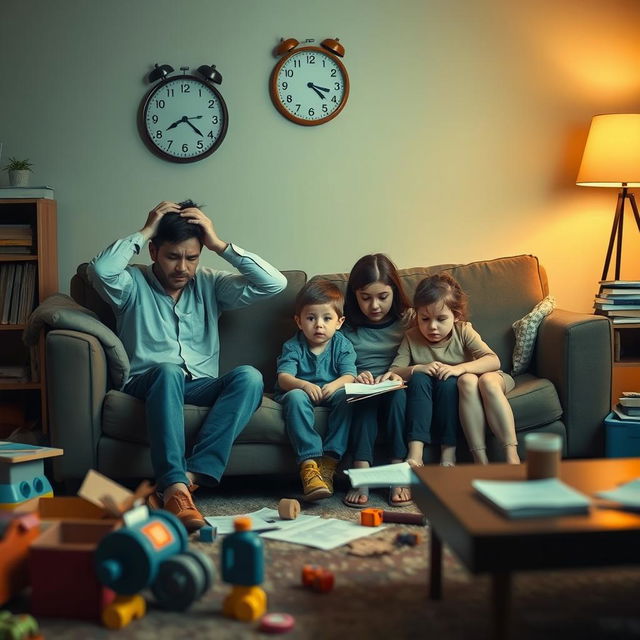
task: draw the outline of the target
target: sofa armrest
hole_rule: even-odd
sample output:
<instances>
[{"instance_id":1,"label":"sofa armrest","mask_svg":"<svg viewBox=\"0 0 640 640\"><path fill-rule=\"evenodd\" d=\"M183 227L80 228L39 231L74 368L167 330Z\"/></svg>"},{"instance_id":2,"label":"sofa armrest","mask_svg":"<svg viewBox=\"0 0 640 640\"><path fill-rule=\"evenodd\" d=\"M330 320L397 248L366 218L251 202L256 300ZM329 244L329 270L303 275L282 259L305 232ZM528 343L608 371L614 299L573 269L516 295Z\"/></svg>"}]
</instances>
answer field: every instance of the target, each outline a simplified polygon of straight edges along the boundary
<instances>
[{"instance_id":1,"label":"sofa armrest","mask_svg":"<svg viewBox=\"0 0 640 640\"><path fill-rule=\"evenodd\" d=\"M604 454L603 419L610 412L611 392L611 376L612 360L609 322L605 317L556 309L544 320L539 329L536 350L536 372L538 376L551 380L556 387L563 410L563 420L567 433L567 457L599 457Z\"/></svg>"},{"instance_id":2,"label":"sofa armrest","mask_svg":"<svg viewBox=\"0 0 640 640\"><path fill-rule=\"evenodd\" d=\"M54 477L56 481L82 478L90 468L97 468L97 450L101 429L101 415L103 402L109 383L106 355L100 341L92 335L72 330L53 330L47 333L46 342L47 392L49 405L51 446L63 448L64 455L53 460Z\"/></svg>"}]
</instances>

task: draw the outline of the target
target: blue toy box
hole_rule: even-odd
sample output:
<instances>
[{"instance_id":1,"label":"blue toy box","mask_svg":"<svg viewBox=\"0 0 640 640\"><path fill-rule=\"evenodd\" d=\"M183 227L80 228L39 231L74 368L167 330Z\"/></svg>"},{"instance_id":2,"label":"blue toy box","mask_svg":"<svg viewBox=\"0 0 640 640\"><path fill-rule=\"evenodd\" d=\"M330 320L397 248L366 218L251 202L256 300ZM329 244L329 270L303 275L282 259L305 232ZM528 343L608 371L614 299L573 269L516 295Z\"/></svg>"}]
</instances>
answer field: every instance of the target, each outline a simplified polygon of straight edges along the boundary
<instances>
[{"instance_id":1,"label":"blue toy box","mask_svg":"<svg viewBox=\"0 0 640 640\"><path fill-rule=\"evenodd\" d=\"M615 413L610 412L604 420L605 434L605 453L606 457L616 458L623 457L640 457L640 418L636 420L623 420L617 417Z\"/></svg>"}]
</instances>

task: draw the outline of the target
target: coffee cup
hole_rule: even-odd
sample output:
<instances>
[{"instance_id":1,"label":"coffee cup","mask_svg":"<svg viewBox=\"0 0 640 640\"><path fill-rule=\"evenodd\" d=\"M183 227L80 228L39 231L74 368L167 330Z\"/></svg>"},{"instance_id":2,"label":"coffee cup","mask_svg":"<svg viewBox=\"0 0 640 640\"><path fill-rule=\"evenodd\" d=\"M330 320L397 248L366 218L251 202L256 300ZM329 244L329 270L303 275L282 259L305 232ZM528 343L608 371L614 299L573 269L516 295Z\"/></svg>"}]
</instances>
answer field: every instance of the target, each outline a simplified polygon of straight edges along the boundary
<instances>
[{"instance_id":1,"label":"coffee cup","mask_svg":"<svg viewBox=\"0 0 640 640\"><path fill-rule=\"evenodd\" d=\"M527 467L527 478L530 480L553 478L558 476L562 449L562 439L560 435L551 433L531 433L525 435L525 444Z\"/></svg>"}]
</instances>

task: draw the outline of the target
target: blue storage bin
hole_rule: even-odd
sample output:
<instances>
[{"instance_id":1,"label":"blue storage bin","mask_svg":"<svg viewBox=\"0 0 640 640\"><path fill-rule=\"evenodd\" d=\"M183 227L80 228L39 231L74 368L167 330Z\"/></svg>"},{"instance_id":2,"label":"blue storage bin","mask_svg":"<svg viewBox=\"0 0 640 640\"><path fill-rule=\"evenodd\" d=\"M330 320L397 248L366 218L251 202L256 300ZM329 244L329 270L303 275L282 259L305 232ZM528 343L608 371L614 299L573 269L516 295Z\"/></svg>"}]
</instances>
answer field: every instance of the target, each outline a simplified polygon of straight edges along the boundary
<instances>
[{"instance_id":1,"label":"blue storage bin","mask_svg":"<svg viewBox=\"0 0 640 640\"><path fill-rule=\"evenodd\" d=\"M604 420L605 434L605 453L606 457L618 458L621 457L640 457L640 418L636 420L622 420L617 417L615 413L610 412Z\"/></svg>"}]
</instances>

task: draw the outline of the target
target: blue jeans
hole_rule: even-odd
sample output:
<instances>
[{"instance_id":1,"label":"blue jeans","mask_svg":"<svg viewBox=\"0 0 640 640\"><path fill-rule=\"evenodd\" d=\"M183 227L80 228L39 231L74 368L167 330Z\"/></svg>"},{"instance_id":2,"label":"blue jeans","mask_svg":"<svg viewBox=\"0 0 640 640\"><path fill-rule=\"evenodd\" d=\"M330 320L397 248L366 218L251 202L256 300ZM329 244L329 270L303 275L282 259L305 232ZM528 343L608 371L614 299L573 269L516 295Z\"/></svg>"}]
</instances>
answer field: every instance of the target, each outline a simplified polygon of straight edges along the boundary
<instances>
[{"instance_id":1,"label":"blue jeans","mask_svg":"<svg viewBox=\"0 0 640 640\"><path fill-rule=\"evenodd\" d=\"M458 400L457 377L452 376L444 380L419 372L411 376L407 390L407 441L414 440L439 445L455 446L460 426L458 411Z\"/></svg>"},{"instance_id":2,"label":"blue jeans","mask_svg":"<svg viewBox=\"0 0 640 640\"><path fill-rule=\"evenodd\" d=\"M161 364L130 380L123 391L145 401L146 420L151 450L151 458L158 490L178 482L189 484L186 471L198 474L204 484L217 485L226 467L233 443L261 403L263 388L262 375L253 367L246 365L240 366L218 378L200 378L189 381L185 379L185 372L180 366L172 364ZM191 454L185 460L185 436L183 407L184 403L211 407L199 431Z\"/></svg>"},{"instance_id":3,"label":"blue jeans","mask_svg":"<svg viewBox=\"0 0 640 640\"><path fill-rule=\"evenodd\" d=\"M391 459L404 459L407 454L407 448L405 440L405 418L407 397L404 388L363 400L354 403L350 437L353 456L354 460L366 461L373 465L373 456L374 446L379 428L382 432L389 451Z\"/></svg>"},{"instance_id":4,"label":"blue jeans","mask_svg":"<svg viewBox=\"0 0 640 640\"><path fill-rule=\"evenodd\" d=\"M328 426L324 441L315 428L314 404L308 395L301 389L295 389L275 397L276 401L282 404L286 430L295 452L298 465L307 459L317 458L327 455L336 459L341 459L347 448L351 418L351 404L347 403L344 388L340 388L319 406L329 407Z\"/></svg>"}]
</instances>

